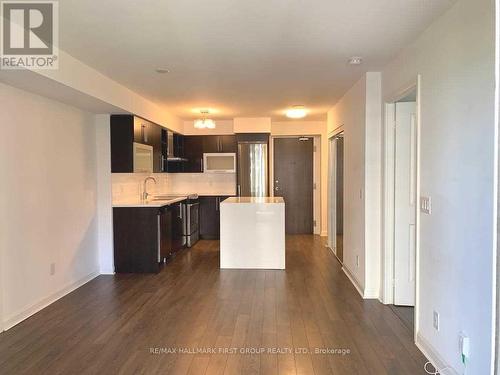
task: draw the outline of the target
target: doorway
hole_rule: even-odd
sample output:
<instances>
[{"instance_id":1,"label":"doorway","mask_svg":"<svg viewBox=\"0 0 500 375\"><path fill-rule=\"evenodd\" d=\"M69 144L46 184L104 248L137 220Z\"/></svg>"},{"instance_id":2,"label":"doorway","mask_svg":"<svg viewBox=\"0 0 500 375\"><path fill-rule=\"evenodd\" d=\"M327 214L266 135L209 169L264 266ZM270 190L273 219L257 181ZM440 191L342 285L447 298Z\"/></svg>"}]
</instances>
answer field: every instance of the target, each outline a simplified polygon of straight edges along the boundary
<instances>
[{"instance_id":1,"label":"doorway","mask_svg":"<svg viewBox=\"0 0 500 375\"><path fill-rule=\"evenodd\" d=\"M394 304L401 306L415 306L415 277L416 217L416 102L404 99L395 103L395 200L394 204L395 212L394 267Z\"/></svg>"},{"instance_id":2,"label":"doorway","mask_svg":"<svg viewBox=\"0 0 500 375\"><path fill-rule=\"evenodd\" d=\"M418 115L418 83L406 91L393 101L386 104L385 149L384 235L385 240L384 285L384 302L390 304L393 311L402 321L407 328L416 332L415 321L415 308L417 304L417 259L418 237L418 141L419 128Z\"/></svg>"},{"instance_id":3,"label":"doorway","mask_svg":"<svg viewBox=\"0 0 500 375\"><path fill-rule=\"evenodd\" d=\"M286 207L285 212L285 232L288 234L313 234L314 226L313 197L313 192L314 148L313 137L289 137L285 138L274 138L273 177L274 196L280 196L284 198Z\"/></svg>"},{"instance_id":4,"label":"doorway","mask_svg":"<svg viewBox=\"0 0 500 375\"><path fill-rule=\"evenodd\" d=\"M343 220L344 212L343 208L344 192L344 132L342 131L329 139L329 184L330 188L329 193L329 200L331 203L329 206L329 223L328 236L329 246L342 264L343 262Z\"/></svg>"}]
</instances>

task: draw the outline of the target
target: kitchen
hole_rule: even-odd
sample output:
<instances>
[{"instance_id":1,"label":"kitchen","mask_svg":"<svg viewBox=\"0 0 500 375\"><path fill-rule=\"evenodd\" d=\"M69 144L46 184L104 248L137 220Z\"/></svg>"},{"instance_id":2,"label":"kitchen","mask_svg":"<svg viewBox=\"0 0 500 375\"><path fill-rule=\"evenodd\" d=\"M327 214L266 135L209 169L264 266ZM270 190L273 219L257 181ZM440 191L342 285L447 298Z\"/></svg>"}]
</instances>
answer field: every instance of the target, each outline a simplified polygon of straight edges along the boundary
<instances>
[{"instance_id":1,"label":"kitchen","mask_svg":"<svg viewBox=\"0 0 500 375\"><path fill-rule=\"evenodd\" d=\"M242 133L218 135L200 135L181 135L136 116L128 115L112 115L110 122L111 160L113 203L114 262L116 273L143 272L159 272L163 264L185 248L191 248L200 239L219 240L221 231L221 205L228 197L267 197L269 193L269 133ZM281 222L283 235L279 246L280 268L284 268L284 211ZM267 237L260 236L263 244L269 243ZM235 246L241 250L244 246ZM280 205L285 206L281 199ZM256 204L262 207L262 202Z\"/></svg>"},{"instance_id":2,"label":"kitchen","mask_svg":"<svg viewBox=\"0 0 500 375\"><path fill-rule=\"evenodd\" d=\"M498 134L498 11L491 0L273 2L162 0L143 1L109 0L98 4L91 0L44 1L2 1L2 58L37 61L40 51L58 63L52 69L42 66L0 69L0 98L4 136L0 138L2 182L0 240L0 360L2 373L189 374L350 374L491 373L498 360L497 252ZM404 224L394 209L397 195L417 212L409 241L395 241L396 223ZM403 280L415 297L415 307L398 308L398 280ZM397 107L411 97L417 111L404 125L397 119ZM407 195L393 176L403 160L415 173L399 174L412 183ZM264 160L252 175L239 173L251 160ZM413 139L410 153L399 153L403 133ZM223 349L207 353L196 350L205 348ZM177 348L194 349L183 354Z\"/></svg>"}]
</instances>

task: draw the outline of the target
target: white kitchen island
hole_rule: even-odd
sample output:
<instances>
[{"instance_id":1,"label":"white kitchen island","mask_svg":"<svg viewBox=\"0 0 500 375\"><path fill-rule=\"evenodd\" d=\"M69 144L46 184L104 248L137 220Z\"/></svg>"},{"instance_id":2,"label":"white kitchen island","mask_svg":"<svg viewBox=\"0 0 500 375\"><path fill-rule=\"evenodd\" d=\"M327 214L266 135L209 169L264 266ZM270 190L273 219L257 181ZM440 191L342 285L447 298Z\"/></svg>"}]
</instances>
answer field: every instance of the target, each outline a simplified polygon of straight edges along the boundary
<instances>
[{"instance_id":1,"label":"white kitchen island","mask_svg":"<svg viewBox=\"0 0 500 375\"><path fill-rule=\"evenodd\" d=\"M223 201L220 205L220 267L224 269L285 269L285 204L283 198L279 197L232 197Z\"/></svg>"}]
</instances>

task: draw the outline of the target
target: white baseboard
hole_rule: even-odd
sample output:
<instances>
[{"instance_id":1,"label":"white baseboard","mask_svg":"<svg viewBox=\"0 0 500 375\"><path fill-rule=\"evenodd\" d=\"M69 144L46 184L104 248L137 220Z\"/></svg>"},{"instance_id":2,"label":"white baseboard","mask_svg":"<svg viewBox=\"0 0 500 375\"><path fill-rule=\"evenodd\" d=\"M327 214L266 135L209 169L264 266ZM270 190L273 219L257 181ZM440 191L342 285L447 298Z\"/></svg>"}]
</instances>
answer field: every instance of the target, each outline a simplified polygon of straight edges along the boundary
<instances>
[{"instance_id":1,"label":"white baseboard","mask_svg":"<svg viewBox=\"0 0 500 375\"><path fill-rule=\"evenodd\" d=\"M364 293L364 299L379 299L379 290L375 289L365 288Z\"/></svg>"},{"instance_id":2,"label":"white baseboard","mask_svg":"<svg viewBox=\"0 0 500 375\"><path fill-rule=\"evenodd\" d=\"M334 256L338 258L336 254L334 249L330 247L328 243L327 244L326 242L325 247L332 252Z\"/></svg>"},{"instance_id":3,"label":"white baseboard","mask_svg":"<svg viewBox=\"0 0 500 375\"><path fill-rule=\"evenodd\" d=\"M3 323L3 330L7 330L11 328L51 304L98 276L101 273L97 272L94 272L81 279L63 288L59 291L52 294L47 297L42 299L34 304L28 308L16 313L11 317L6 319Z\"/></svg>"},{"instance_id":4,"label":"white baseboard","mask_svg":"<svg viewBox=\"0 0 500 375\"><path fill-rule=\"evenodd\" d=\"M328 232L326 231L322 231L320 234L321 237L327 237L328 236Z\"/></svg>"},{"instance_id":5,"label":"white baseboard","mask_svg":"<svg viewBox=\"0 0 500 375\"><path fill-rule=\"evenodd\" d=\"M342 268L343 271L348 278L354 286L362 298L364 298L364 295L363 290L359 284L355 277L348 269L345 265Z\"/></svg>"},{"instance_id":6,"label":"white baseboard","mask_svg":"<svg viewBox=\"0 0 500 375\"><path fill-rule=\"evenodd\" d=\"M100 274L103 275L114 275L115 273L114 269L104 268L100 270Z\"/></svg>"},{"instance_id":7,"label":"white baseboard","mask_svg":"<svg viewBox=\"0 0 500 375\"><path fill-rule=\"evenodd\" d=\"M457 371L445 362L432 345L417 332L415 344L419 349L437 370L440 371L439 374L446 375L460 375Z\"/></svg>"},{"instance_id":8,"label":"white baseboard","mask_svg":"<svg viewBox=\"0 0 500 375\"><path fill-rule=\"evenodd\" d=\"M356 278L349 270L344 264L342 268L342 269L351 282L355 287L358 292L363 299L378 299L379 297L379 291L376 289L368 289L362 288Z\"/></svg>"}]
</instances>

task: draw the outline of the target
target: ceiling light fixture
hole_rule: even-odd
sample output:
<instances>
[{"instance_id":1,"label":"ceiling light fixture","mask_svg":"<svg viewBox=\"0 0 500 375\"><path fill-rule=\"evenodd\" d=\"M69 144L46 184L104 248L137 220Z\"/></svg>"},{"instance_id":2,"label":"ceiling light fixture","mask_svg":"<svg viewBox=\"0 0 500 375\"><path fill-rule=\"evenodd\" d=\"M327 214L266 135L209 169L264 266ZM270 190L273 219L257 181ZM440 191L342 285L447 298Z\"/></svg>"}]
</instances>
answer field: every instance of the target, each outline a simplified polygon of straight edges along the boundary
<instances>
[{"instance_id":1,"label":"ceiling light fixture","mask_svg":"<svg viewBox=\"0 0 500 375\"><path fill-rule=\"evenodd\" d=\"M214 120L206 118L210 111L206 110L200 110L200 112L202 116L202 118L194 121L194 127L198 129L205 129L205 128L209 129L213 129L217 126Z\"/></svg>"},{"instance_id":2,"label":"ceiling light fixture","mask_svg":"<svg viewBox=\"0 0 500 375\"><path fill-rule=\"evenodd\" d=\"M362 62L363 61L361 57L357 56L354 56L350 58L348 62L351 65L360 65Z\"/></svg>"},{"instance_id":3,"label":"ceiling light fixture","mask_svg":"<svg viewBox=\"0 0 500 375\"><path fill-rule=\"evenodd\" d=\"M297 119L303 118L307 115L307 111L306 108L302 105L294 105L294 106L286 111L286 115L288 118Z\"/></svg>"}]
</instances>

